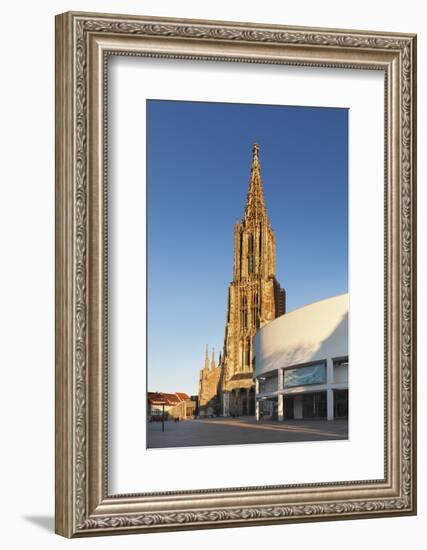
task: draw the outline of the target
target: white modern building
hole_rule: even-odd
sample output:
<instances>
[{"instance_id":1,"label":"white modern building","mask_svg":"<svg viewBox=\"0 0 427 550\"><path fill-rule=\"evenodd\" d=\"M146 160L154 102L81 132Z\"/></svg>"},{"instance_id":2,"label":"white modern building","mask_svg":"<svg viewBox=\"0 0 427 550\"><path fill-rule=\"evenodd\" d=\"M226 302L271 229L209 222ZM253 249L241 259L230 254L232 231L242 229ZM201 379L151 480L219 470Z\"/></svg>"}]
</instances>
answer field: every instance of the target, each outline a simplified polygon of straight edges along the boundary
<instances>
[{"instance_id":1,"label":"white modern building","mask_svg":"<svg viewBox=\"0 0 427 550\"><path fill-rule=\"evenodd\" d=\"M348 318L349 294L344 294L313 303L276 318L258 331L254 339L255 363L254 377L256 386L256 414L257 420L267 417L281 419L325 418L329 420L348 416Z\"/></svg>"}]
</instances>

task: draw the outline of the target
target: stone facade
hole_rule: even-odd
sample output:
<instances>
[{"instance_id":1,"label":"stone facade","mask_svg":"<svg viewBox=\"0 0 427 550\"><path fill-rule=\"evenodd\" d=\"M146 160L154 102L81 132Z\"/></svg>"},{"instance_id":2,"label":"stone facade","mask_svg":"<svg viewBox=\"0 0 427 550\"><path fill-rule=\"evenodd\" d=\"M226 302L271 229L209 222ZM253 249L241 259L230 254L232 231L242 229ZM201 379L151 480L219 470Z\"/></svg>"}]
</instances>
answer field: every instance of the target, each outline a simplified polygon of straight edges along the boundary
<instances>
[{"instance_id":1,"label":"stone facade","mask_svg":"<svg viewBox=\"0 0 427 550\"><path fill-rule=\"evenodd\" d=\"M212 353L212 359L210 363L209 358L208 345L206 347L204 368L200 370L199 387L199 416L203 417L214 416L218 415L220 411L219 390L221 370L221 353L218 366L216 364L214 350Z\"/></svg>"},{"instance_id":2,"label":"stone facade","mask_svg":"<svg viewBox=\"0 0 427 550\"><path fill-rule=\"evenodd\" d=\"M228 290L228 303L223 354L220 362L218 391L215 397L222 416L255 415L255 391L253 377L254 362L253 337L259 328L270 321L285 313L286 305L286 296L275 277L275 236L269 222L264 197L261 175L258 144L254 144L250 181L245 210L243 219L234 225L234 254L233 279ZM201 380L200 389L206 391L205 382ZM214 384L209 389L213 391Z\"/></svg>"}]
</instances>

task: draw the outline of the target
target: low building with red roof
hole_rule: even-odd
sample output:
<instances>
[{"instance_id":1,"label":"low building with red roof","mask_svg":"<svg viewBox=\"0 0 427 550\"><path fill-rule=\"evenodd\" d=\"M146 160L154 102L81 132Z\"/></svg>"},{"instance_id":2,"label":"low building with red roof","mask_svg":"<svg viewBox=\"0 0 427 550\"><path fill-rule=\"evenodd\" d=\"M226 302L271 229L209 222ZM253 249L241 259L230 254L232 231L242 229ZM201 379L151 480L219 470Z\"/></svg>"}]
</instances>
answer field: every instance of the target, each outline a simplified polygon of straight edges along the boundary
<instances>
[{"instance_id":1,"label":"low building with red roof","mask_svg":"<svg viewBox=\"0 0 427 550\"><path fill-rule=\"evenodd\" d=\"M170 393L162 392L148 392L147 397L147 413L149 421L158 420L162 419L164 415L165 420L172 418L182 420L196 417L197 411L197 398L191 397L187 394L183 392Z\"/></svg>"}]
</instances>

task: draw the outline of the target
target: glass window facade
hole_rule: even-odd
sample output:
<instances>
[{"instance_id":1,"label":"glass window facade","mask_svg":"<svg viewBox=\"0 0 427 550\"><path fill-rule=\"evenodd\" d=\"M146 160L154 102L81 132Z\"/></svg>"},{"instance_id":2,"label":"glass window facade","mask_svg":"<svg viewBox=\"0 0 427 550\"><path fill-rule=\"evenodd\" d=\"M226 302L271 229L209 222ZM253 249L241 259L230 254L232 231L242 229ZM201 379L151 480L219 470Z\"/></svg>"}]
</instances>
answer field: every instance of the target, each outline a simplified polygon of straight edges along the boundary
<instances>
[{"instance_id":1,"label":"glass window facade","mask_svg":"<svg viewBox=\"0 0 427 550\"><path fill-rule=\"evenodd\" d=\"M326 366L324 362L308 366L285 369L284 374L284 387L286 388L326 383Z\"/></svg>"}]
</instances>

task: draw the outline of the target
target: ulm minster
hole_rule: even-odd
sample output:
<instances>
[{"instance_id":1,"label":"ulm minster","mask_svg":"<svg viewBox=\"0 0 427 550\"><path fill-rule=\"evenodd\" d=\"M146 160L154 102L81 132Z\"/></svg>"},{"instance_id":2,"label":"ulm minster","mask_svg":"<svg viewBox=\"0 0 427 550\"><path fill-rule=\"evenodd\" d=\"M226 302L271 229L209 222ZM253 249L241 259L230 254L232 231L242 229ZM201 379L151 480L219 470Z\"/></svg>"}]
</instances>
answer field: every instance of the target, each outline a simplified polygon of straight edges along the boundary
<instances>
[{"instance_id":1,"label":"ulm minster","mask_svg":"<svg viewBox=\"0 0 427 550\"><path fill-rule=\"evenodd\" d=\"M260 327L279 316L285 313L286 296L275 277L275 236L269 221L264 198L259 158L259 146L254 143L250 182L243 219L234 225L234 249L233 280L229 286L224 345L217 368L214 359L210 369L208 353L206 349L205 367L200 371L199 396L199 409L201 415L243 416L255 414L255 387L253 378L254 362L253 338Z\"/></svg>"},{"instance_id":2,"label":"ulm minster","mask_svg":"<svg viewBox=\"0 0 427 550\"><path fill-rule=\"evenodd\" d=\"M166 447L217 444L315 440L347 438L348 388L348 294L337 296L286 313L286 293L276 278L276 248L275 235L269 219L264 196L259 156L260 149L256 142L253 146L249 185L243 218L234 224L234 245L233 278L228 288L224 342L217 364L214 350L211 357L206 345L204 365L200 371L198 395L148 393L149 447ZM187 422L169 424L165 430L165 403L167 403L166 418L193 419Z\"/></svg>"}]
</instances>

